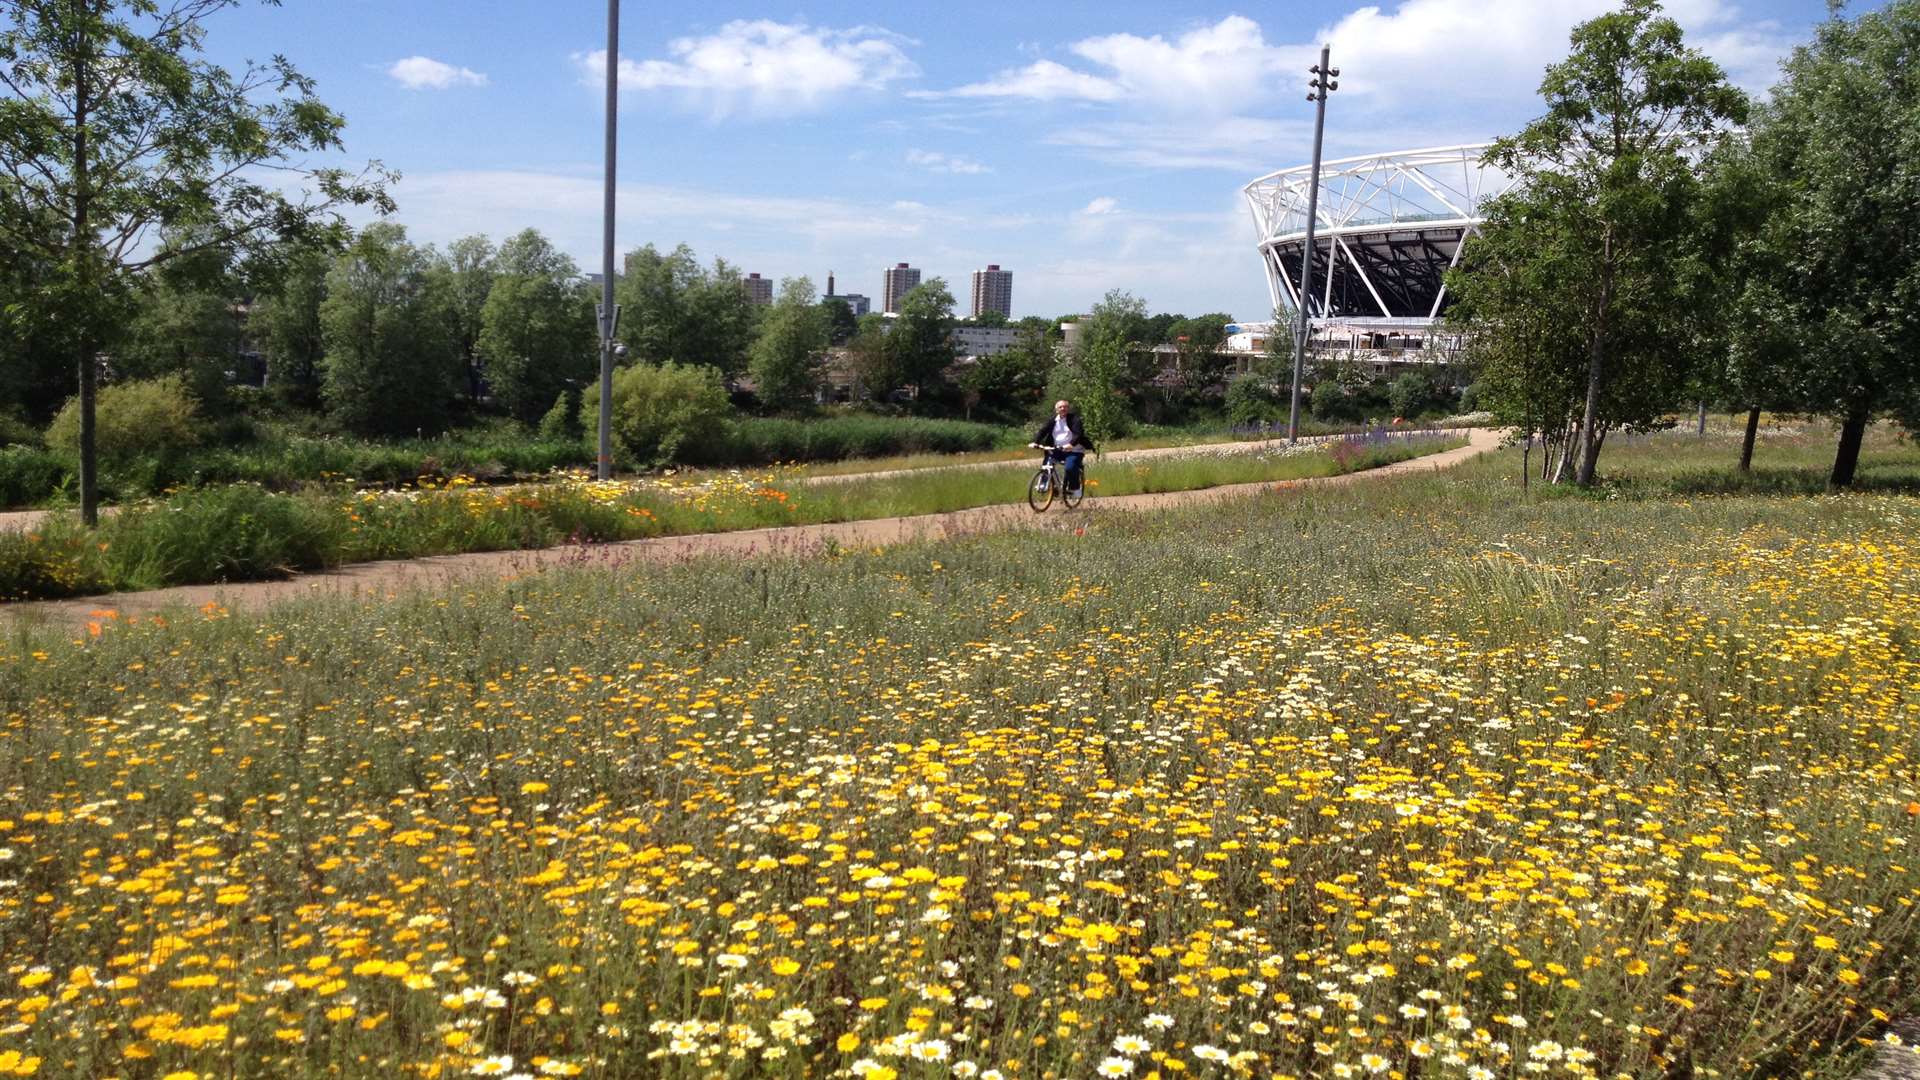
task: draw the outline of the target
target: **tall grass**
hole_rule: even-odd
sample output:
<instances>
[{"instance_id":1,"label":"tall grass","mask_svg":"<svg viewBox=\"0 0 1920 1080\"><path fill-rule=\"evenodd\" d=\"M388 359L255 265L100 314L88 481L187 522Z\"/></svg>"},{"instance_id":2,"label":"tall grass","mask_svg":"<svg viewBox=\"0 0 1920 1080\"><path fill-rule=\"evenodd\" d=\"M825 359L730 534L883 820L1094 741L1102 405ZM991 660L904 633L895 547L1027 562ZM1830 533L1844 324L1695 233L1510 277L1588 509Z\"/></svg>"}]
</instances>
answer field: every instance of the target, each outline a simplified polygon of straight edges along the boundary
<instances>
[{"instance_id":1,"label":"tall grass","mask_svg":"<svg viewBox=\"0 0 1920 1080\"><path fill-rule=\"evenodd\" d=\"M102 591L270 578L350 562L553 546L566 541L589 542L937 513L1020 500L1019 478L1001 473L956 471L825 486L797 486L793 469L753 475L737 472L691 478L667 477L600 483L577 477L518 487L484 488L465 483L393 492L332 490L280 495L249 484L190 490L111 516L94 535L65 518L44 522L32 533L0 547L0 600L44 599ZM1183 490L1224 484L1321 476L1377 466L1457 444L1457 440L1392 440L1320 447L1190 461L1167 459L1094 476L1088 486L1095 495Z\"/></svg>"}]
</instances>

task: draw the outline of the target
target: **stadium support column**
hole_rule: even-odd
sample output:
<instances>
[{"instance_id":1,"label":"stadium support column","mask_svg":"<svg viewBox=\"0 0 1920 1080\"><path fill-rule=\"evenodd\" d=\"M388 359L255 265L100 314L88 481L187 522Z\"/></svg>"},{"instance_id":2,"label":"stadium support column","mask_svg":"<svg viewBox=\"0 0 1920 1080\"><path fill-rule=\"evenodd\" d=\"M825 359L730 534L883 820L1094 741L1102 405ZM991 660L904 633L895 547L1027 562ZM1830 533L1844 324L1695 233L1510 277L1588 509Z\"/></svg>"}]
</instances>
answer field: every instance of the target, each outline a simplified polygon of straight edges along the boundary
<instances>
[{"instance_id":1,"label":"stadium support column","mask_svg":"<svg viewBox=\"0 0 1920 1080\"><path fill-rule=\"evenodd\" d=\"M1330 67L1330 46L1323 46L1319 63L1311 68L1309 100L1317 102L1312 161L1309 177L1305 240L1302 262L1302 278L1295 315L1292 379L1288 432L1288 443L1297 443L1305 347L1310 330L1309 320L1318 190L1320 179L1325 111L1328 94L1337 89L1338 70Z\"/></svg>"}]
</instances>

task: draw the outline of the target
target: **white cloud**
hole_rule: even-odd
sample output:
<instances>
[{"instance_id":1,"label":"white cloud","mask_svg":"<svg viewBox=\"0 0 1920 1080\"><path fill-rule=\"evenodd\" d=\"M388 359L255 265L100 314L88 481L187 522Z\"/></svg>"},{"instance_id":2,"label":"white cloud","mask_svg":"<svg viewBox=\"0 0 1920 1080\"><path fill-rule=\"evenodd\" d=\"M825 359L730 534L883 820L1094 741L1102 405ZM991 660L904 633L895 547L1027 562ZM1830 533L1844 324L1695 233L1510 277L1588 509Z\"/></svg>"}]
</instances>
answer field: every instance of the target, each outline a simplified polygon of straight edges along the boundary
<instances>
[{"instance_id":1,"label":"white cloud","mask_svg":"<svg viewBox=\"0 0 1920 1080\"><path fill-rule=\"evenodd\" d=\"M762 20L737 20L704 37L682 37L667 44L672 59L620 60L619 78L622 89L671 91L717 119L741 113L765 116L789 115L816 110L850 92L877 89L920 72L901 47L910 41L882 29L864 26L840 30ZM575 54L573 60L588 81L602 85L606 68L606 50Z\"/></svg>"},{"instance_id":2,"label":"white cloud","mask_svg":"<svg viewBox=\"0 0 1920 1080\"><path fill-rule=\"evenodd\" d=\"M990 167L959 155L950 155L940 152L909 149L904 157L907 163L930 171L969 175L975 175L993 172Z\"/></svg>"},{"instance_id":3,"label":"white cloud","mask_svg":"<svg viewBox=\"0 0 1920 1080\"><path fill-rule=\"evenodd\" d=\"M1119 84L1102 77L1072 70L1052 60L1040 60L1024 68L1003 72L984 82L962 86L946 93L955 97L997 98L1004 97L1044 100L1078 100L1102 102L1115 101L1126 95ZM943 96L936 94L918 94L915 96Z\"/></svg>"},{"instance_id":4,"label":"white cloud","mask_svg":"<svg viewBox=\"0 0 1920 1080\"><path fill-rule=\"evenodd\" d=\"M431 89L442 90L458 86L486 86L488 81L485 75L464 67L459 67L423 56L415 55L397 61L387 68L387 74L404 87L411 90Z\"/></svg>"},{"instance_id":5,"label":"white cloud","mask_svg":"<svg viewBox=\"0 0 1920 1080\"><path fill-rule=\"evenodd\" d=\"M1103 196L1094 198L1079 213L1084 216L1113 215L1118 209L1119 204L1115 198Z\"/></svg>"}]
</instances>

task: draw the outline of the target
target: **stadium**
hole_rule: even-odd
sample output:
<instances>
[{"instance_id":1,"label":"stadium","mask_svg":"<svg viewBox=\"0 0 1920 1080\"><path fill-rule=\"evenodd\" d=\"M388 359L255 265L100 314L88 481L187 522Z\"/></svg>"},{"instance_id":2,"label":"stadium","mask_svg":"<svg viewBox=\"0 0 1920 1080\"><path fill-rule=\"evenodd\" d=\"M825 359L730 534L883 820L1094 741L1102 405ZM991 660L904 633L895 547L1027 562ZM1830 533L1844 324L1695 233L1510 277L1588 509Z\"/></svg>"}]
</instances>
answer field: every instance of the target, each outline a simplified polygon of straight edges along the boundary
<instances>
[{"instance_id":1,"label":"stadium","mask_svg":"<svg viewBox=\"0 0 1920 1080\"><path fill-rule=\"evenodd\" d=\"M1507 190L1512 181L1481 159L1489 144L1481 143L1367 155L1324 162L1320 170L1312 295L1301 297L1302 256L1304 252L1311 165L1303 165L1264 175L1244 186L1275 311L1306 312L1316 341L1333 348L1399 355L1403 350L1452 349L1458 342L1438 339L1432 332L1448 304L1442 273L1458 261L1463 240L1478 229L1483 204Z\"/></svg>"}]
</instances>

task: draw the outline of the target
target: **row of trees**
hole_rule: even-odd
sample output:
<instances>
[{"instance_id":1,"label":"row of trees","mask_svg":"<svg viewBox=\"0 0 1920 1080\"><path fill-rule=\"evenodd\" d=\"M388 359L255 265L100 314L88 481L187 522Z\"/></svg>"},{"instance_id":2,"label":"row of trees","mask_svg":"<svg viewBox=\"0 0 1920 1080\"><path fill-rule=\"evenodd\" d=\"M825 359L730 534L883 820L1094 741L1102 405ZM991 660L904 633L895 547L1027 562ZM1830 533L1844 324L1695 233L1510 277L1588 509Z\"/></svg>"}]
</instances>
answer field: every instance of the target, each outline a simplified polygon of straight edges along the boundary
<instances>
[{"instance_id":1,"label":"row of trees","mask_svg":"<svg viewBox=\"0 0 1920 1080\"><path fill-rule=\"evenodd\" d=\"M1553 448L1549 475L1590 486L1609 431L1657 427L1684 402L1719 401L1749 408L1745 469L1761 408L1830 416L1841 424L1831 484L1851 484L1865 428L1878 415L1920 427L1920 238L1912 232L1913 209L1920 201L1920 85L1912 76L1920 51L1920 0L1897 0L1854 21L1830 16L1811 43L1795 51L1769 101L1753 106L1650 0L1626 0L1621 9L1576 27L1567 59L1549 69L1542 86L1547 113L1487 155L1520 182L1487 210L1487 225L1447 280L1456 302L1449 316L1469 331L1488 407Z\"/></svg>"}]
</instances>

